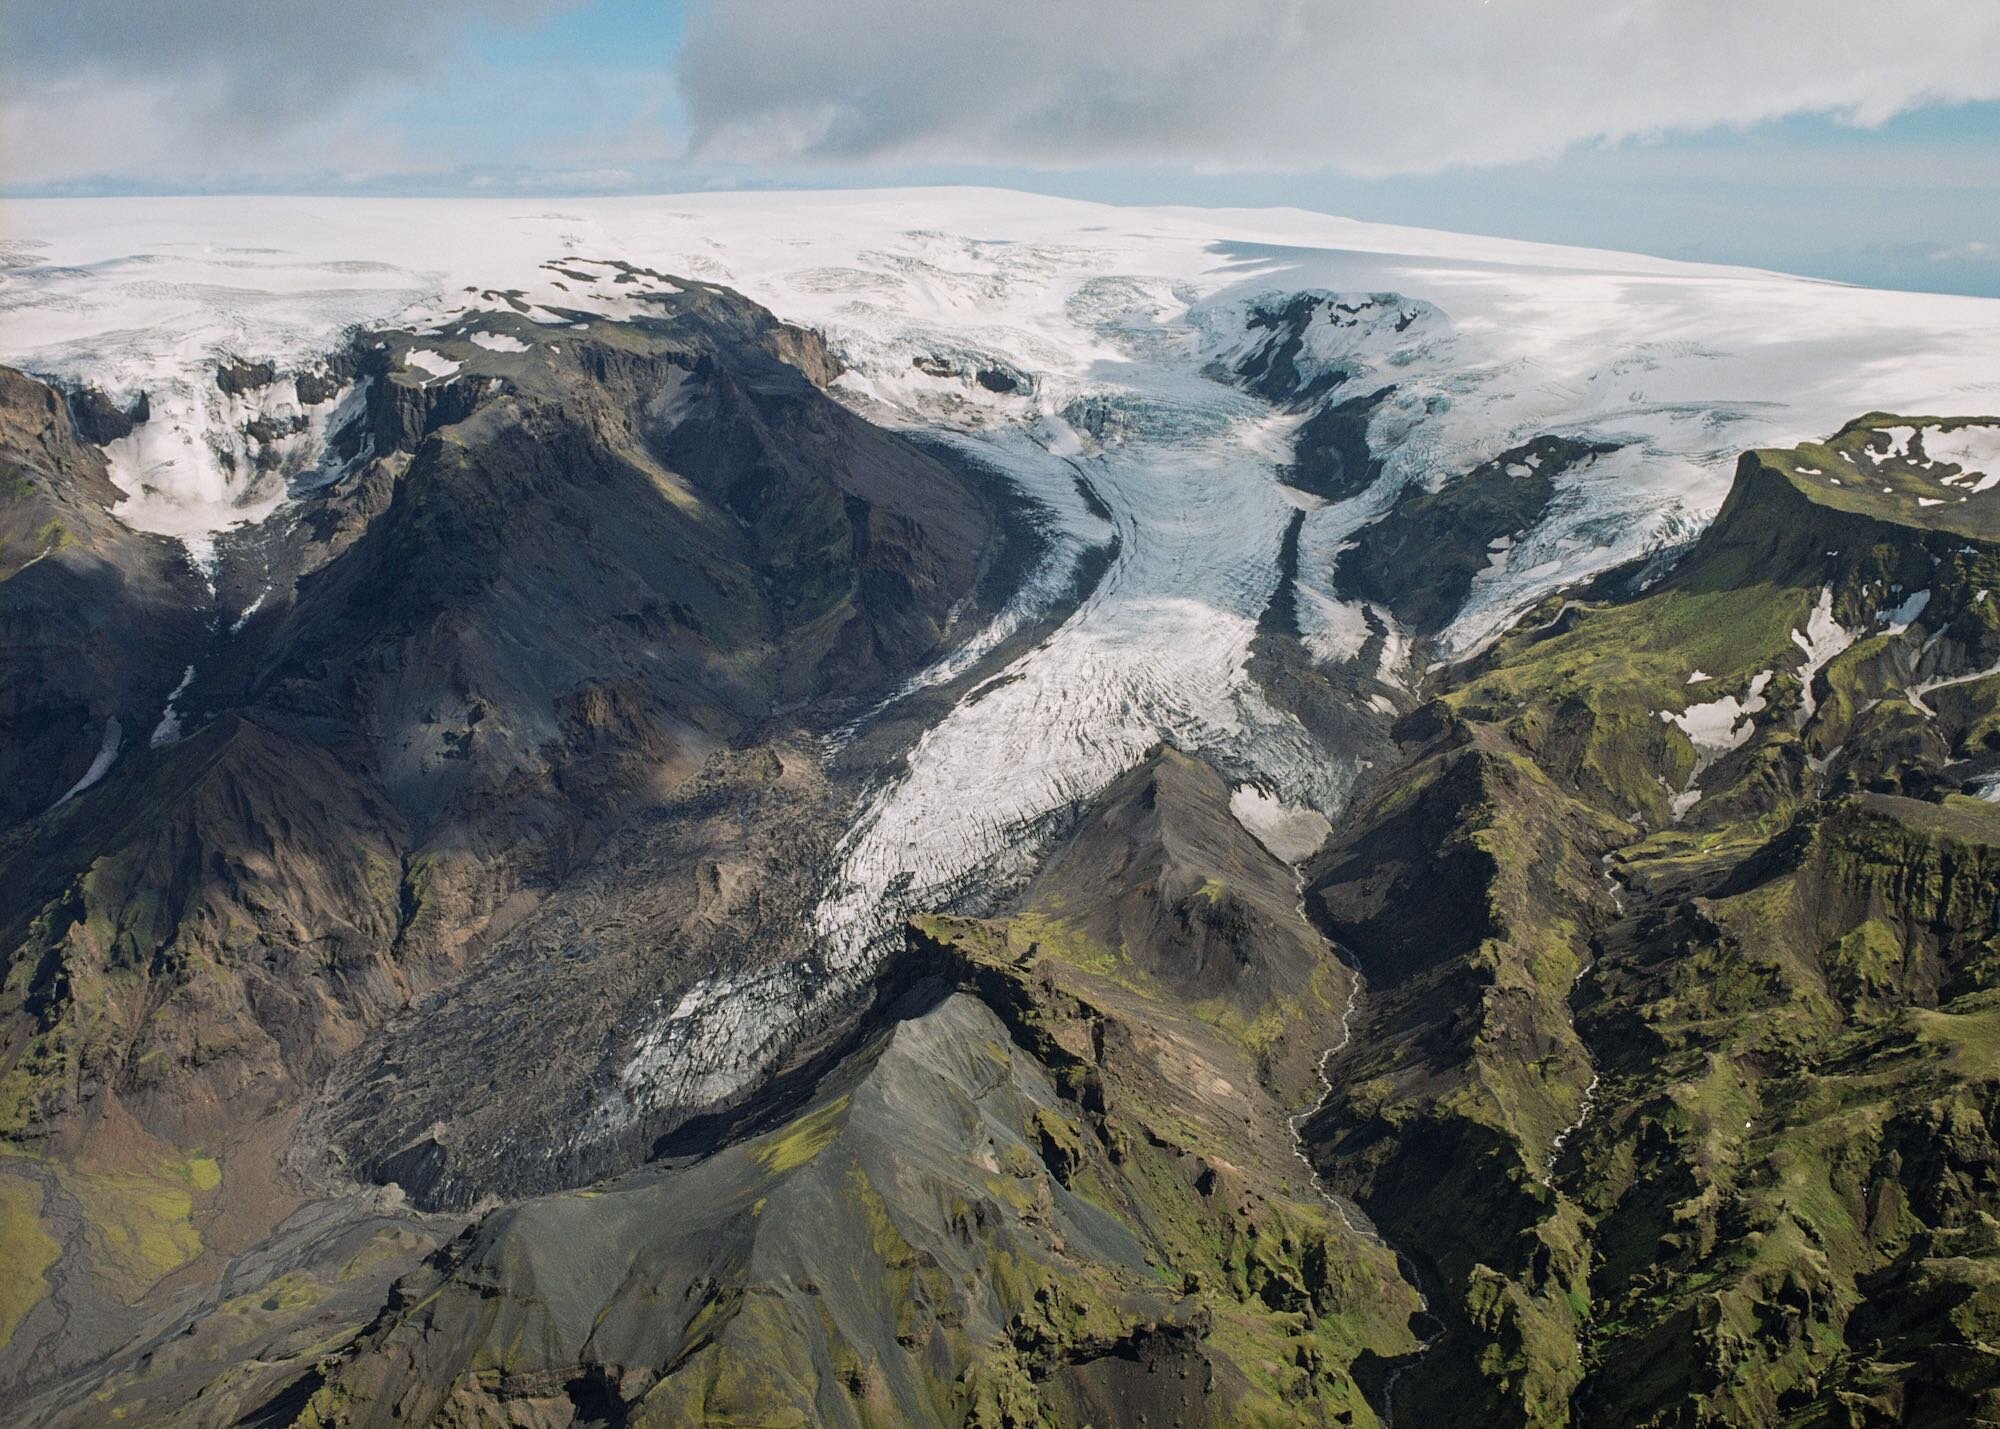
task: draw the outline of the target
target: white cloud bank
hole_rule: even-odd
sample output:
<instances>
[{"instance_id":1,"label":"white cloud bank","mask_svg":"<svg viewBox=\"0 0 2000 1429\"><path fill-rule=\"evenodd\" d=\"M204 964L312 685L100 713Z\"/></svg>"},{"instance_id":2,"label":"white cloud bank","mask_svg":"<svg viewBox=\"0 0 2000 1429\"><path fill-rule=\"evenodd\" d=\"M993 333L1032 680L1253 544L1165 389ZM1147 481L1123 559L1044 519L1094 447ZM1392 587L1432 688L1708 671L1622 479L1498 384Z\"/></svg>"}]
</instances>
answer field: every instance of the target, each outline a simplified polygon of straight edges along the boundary
<instances>
[{"instance_id":1,"label":"white cloud bank","mask_svg":"<svg viewBox=\"0 0 2000 1429\"><path fill-rule=\"evenodd\" d=\"M785 163L787 177L911 164L1065 168L1139 164L1275 173L1328 169L1366 178L1552 157L1579 145L1807 114L1833 114L1867 126L1926 103L2000 98L2000 0L1006 0L688 0L681 53L660 68L651 104L678 83L689 128L686 155L639 114L652 166ZM555 19L587 30L619 22L575 0L0 0L0 183L41 187L100 180L168 186L453 171L476 159L470 134L497 123L537 152L561 152L563 170L622 163L583 113L554 104L524 123L509 85L547 83L508 70L487 99L451 90L474 109L423 133L399 110L465 65L474 39Z\"/></svg>"},{"instance_id":2,"label":"white cloud bank","mask_svg":"<svg viewBox=\"0 0 2000 1429\"><path fill-rule=\"evenodd\" d=\"M414 161L379 111L433 78L469 32L514 28L571 5L573 0L145 0L0 0L0 183L47 184L105 176L141 181L198 182L408 168Z\"/></svg>"},{"instance_id":3,"label":"white cloud bank","mask_svg":"<svg viewBox=\"0 0 2000 1429\"><path fill-rule=\"evenodd\" d=\"M1547 158L1578 145L1820 113L1871 126L1919 104L2000 98L2000 3L1987 0L1391 0L1011 0L1006 4L918 0L754 0L700 0L690 8L679 75L701 157L736 160L809 159L1079 167L1103 163L1160 163L1272 171L1331 168L1366 177Z\"/></svg>"}]
</instances>

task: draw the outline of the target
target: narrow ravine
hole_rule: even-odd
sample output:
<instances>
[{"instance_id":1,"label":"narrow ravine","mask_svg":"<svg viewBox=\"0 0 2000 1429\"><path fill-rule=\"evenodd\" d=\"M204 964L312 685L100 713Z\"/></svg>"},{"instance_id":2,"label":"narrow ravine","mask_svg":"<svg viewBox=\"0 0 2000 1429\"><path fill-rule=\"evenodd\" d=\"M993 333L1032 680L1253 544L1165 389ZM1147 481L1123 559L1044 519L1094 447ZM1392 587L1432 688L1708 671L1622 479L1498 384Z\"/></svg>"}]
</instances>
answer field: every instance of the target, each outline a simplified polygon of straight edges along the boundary
<instances>
[{"instance_id":1,"label":"narrow ravine","mask_svg":"<svg viewBox=\"0 0 2000 1429\"><path fill-rule=\"evenodd\" d=\"M1342 955L1338 945L1321 934L1319 941L1349 975L1348 992L1342 1007L1339 1037L1323 1052L1314 1065L1321 1089L1318 1098L1286 1119L1294 1142L1294 1153L1305 1167L1311 1185L1340 1218L1349 1231L1392 1252L1403 1275L1419 1296L1419 1315L1433 1326L1421 1339L1416 1350L1399 1361L1384 1378L1380 1418L1386 1429L1393 1425L1393 1396L1397 1381L1444 1337L1445 1325L1431 1310L1429 1293L1424 1290L1414 1261L1386 1239L1362 1209L1330 1186L1309 1155L1301 1127L1325 1106L1334 1089L1326 1067L1352 1044L1354 1014L1365 993L1365 979L1358 966ZM1306 910L1304 868L1293 863L1298 916L1317 931Z\"/></svg>"}]
</instances>

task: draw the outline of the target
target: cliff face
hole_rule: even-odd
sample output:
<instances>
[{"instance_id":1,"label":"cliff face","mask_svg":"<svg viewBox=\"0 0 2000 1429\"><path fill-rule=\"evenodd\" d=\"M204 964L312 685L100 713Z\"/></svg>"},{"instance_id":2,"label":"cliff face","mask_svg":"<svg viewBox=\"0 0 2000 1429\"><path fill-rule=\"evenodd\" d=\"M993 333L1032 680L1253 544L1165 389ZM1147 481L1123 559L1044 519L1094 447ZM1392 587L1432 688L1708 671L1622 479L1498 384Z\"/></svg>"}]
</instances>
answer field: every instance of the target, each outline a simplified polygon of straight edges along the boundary
<instances>
[{"instance_id":1,"label":"cliff face","mask_svg":"<svg viewBox=\"0 0 2000 1429\"><path fill-rule=\"evenodd\" d=\"M1306 1131L1318 1163L1430 1277L1445 1333L1397 1384L1408 1412L1536 1424L1963 1422L1993 1410L2000 1365L1985 1345L1995 1179L1992 1008L2000 809L1975 797L1995 763L1985 732L2000 685L1991 597L2000 566L1988 508L1882 436L1897 421L1876 416L1801 451L1748 454L1721 515L1672 572L1635 596L1553 599L1477 660L1439 676L1431 705L1398 726L1407 760L1361 807L1314 867L1308 904L1369 978L1363 1022L1328 1072L1335 1090Z\"/></svg>"},{"instance_id":2,"label":"cliff face","mask_svg":"<svg viewBox=\"0 0 2000 1429\"><path fill-rule=\"evenodd\" d=\"M274 1175L273 1152L327 1074L363 1044L390 1052L358 1073L427 1089L418 1127L492 1092L495 1124L603 1084L602 1058L578 1057L534 1083L494 1081L493 1047L461 1086L432 1078L466 1050L437 1017L555 891L618 877L695 891L619 947L540 1036L551 1051L603 1032L590 1010L637 978L663 984L701 971L704 941L748 942L800 894L807 857L761 829L818 837L839 791L786 775L790 749L945 648L1002 541L987 501L963 474L843 410L817 386L834 374L822 347L727 290L691 283L649 316L548 327L489 314L438 334L369 334L307 373L243 363L218 377L234 400L291 383L305 402L344 396L327 457L272 520L222 533L209 568L120 522L104 453L78 427L115 439L101 400L0 373L0 666L5 669L6 830L1 836L0 1132L18 1154L3 1186L24 1246L54 1236L54 1268L4 1309L0 1380L45 1379L160 1313L211 1259L250 1244L300 1204L299 1188ZM754 813L755 836L656 834L706 801ZM367 1122L338 1147L360 1162L393 1154ZM602 1159L528 1173L532 1185L610 1170ZM269 421L245 438L253 453L299 436ZM572 890L556 915L599 906ZM604 1155L641 1159L646 1141Z\"/></svg>"},{"instance_id":3,"label":"cliff face","mask_svg":"<svg viewBox=\"0 0 2000 1429\"><path fill-rule=\"evenodd\" d=\"M0 368L0 827L45 810L88 776L101 755L144 746L183 670L178 656L202 639L204 588L176 542L130 530L106 511L124 495L108 479L103 452L79 431L71 398L10 369Z\"/></svg>"}]
</instances>

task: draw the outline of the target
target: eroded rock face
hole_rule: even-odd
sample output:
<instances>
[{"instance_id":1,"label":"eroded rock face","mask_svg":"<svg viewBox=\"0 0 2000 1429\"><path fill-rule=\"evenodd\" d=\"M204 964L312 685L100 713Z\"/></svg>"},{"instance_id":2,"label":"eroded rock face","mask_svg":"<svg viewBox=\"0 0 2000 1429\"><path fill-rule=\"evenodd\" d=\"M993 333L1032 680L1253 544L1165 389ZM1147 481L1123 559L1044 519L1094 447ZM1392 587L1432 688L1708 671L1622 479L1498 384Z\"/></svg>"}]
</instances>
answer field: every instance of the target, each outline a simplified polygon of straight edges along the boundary
<instances>
[{"instance_id":1,"label":"eroded rock face","mask_svg":"<svg viewBox=\"0 0 2000 1429\"><path fill-rule=\"evenodd\" d=\"M205 638L202 585L177 543L132 531L108 512L124 496L108 479L103 455L77 427L60 392L23 374L0 367L0 824L8 825L46 810L99 768L99 757L144 745L184 667L182 658Z\"/></svg>"},{"instance_id":2,"label":"eroded rock face","mask_svg":"<svg viewBox=\"0 0 2000 1429\"><path fill-rule=\"evenodd\" d=\"M1542 520L1554 498L1558 477L1618 448L1614 445L1545 435L1506 452L1433 490L1405 489L1382 519L1362 528L1336 568L1335 587L1345 598L1378 602L1408 628L1421 635L1437 634L1462 609L1476 574L1504 560L1514 542Z\"/></svg>"},{"instance_id":3,"label":"eroded rock face","mask_svg":"<svg viewBox=\"0 0 2000 1429\"><path fill-rule=\"evenodd\" d=\"M726 290L689 283L654 315L549 331L502 318L422 342L429 368L404 362L419 340L379 332L298 376L239 363L215 377L232 402L287 385L345 415L311 477L271 521L224 532L199 570L177 543L124 527L102 453L71 421L73 402L29 378L0 373L0 451L11 495L0 514L0 649L6 692L5 1005L0 1010L1 1126L16 1146L113 1181L4 1182L77 1231L60 1249L66 1294L36 1306L16 1345L113 1343L138 1327L136 1306L167 1273L256 1239L300 1202L269 1174L275 1147L337 1064L353 1089L351 1163L428 1201L451 1173L479 1194L560 1186L643 1161L661 1124L576 1152L565 1117L606 1092L605 1005L645 1007L647 991L727 965L792 956L835 799L807 742L944 647L955 611L969 610L1001 543L995 517L962 472L851 415L820 391L835 369L820 344ZM554 938L582 976L563 1006L577 1020L496 1046L460 1037L449 1008L468 1008L490 1036L506 998L549 994L518 968L550 955ZM422 1137L400 1136L368 1083L379 1073L418 1128L463 1109L465 1135L493 1158L419 1177ZM317 1120L295 1154L311 1185L328 1183L327 1141ZM145 1235L161 1255L114 1275L112 1246ZM0 1377L15 1384L68 1367L9 1356ZM538 1166L521 1143L529 1107L550 1127ZM540 1083L492 1074L515 1060L547 1069ZM273 429L243 438L260 451L304 434ZM662 895L648 908L606 902L635 889Z\"/></svg>"},{"instance_id":4,"label":"eroded rock face","mask_svg":"<svg viewBox=\"0 0 2000 1429\"><path fill-rule=\"evenodd\" d=\"M1387 1250L1318 1193L1290 1135L1293 1066L1273 1042L1337 1035L1340 971L1295 906L1290 873L1230 814L1228 786L1206 765L1163 749L1105 796L1012 909L990 919L922 918L851 1048L780 1078L767 1099L668 1141L665 1162L595 1192L544 1197L492 1215L400 1287L374 1324L328 1365L274 1400L361 1423L584 1414L605 1423L800 1422L1206 1424L1370 1417L1360 1382L1417 1345L1408 1322L1418 1303ZM1086 882L1103 898L1075 903Z\"/></svg>"},{"instance_id":5,"label":"eroded rock face","mask_svg":"<svg viewBox=\"0 0 2000 1429\"><path fill-rule=\"evenodd\" d=\"M1987 509L1934 494L1954 476L1893 455L1879 416L1797 451L1750 453L1720 517L1680 564L1642 593L1549 602L1484 656L1438 681L1435 702L1397 727L1412 757L1363 802L1312 871L1308 902L1368 975L1370 997L1351 1049L1328 1067L1335 1090L1306 1130L1317 1161L1433 1279L1444 1337L1397 1382L1398 1412L1524 1423L1834 1423L1917 1404L1944 1420L1984 1413L2000 1384L2000 1363L1979 1342L1990 1224L2000 1187L1990 1171L1996 1065L1982 1047L1994 994L1995 805L1958 792L1986 787L2000 557Z\"/></svg>"}]
</instances>

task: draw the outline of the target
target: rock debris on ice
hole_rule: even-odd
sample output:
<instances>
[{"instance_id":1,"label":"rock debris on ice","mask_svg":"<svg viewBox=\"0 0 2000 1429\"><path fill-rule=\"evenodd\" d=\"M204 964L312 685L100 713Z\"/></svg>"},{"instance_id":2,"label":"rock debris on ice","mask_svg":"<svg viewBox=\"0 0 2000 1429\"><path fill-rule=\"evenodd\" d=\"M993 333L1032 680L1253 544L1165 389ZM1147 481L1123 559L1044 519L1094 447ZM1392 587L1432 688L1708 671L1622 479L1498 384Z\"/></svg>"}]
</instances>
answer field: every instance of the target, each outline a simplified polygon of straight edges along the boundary
<instances>
[{"instance_id":1,"label":"rock debris on ice","mask_svg":"<svg viewBox=\"0 0 2000 1429\"><path fill-rule=\"evenodd\" d=\"M557 328L594 316L642 319L679 278L720 282L825 335L844 370L832 391L870 419L944 439L1008 475L1043 508L1049 555L999 621L918 683L949 679L1051 608L1089 552L1116 552L1081 605L974 700L953 707L858 809L817 913L815 965L707 981L668 996L587 1136L666 1098L691 1105L740 1090L781 1052L786 1029L865 979L906 911L970 899L1022 877L1072 812L1164 739L1209 756L1282 808L1336 819L1357 771L1267 700L1246 667L1288 524L1303 509L1295 603L1308 647L1321 658L1352 659L1382 634L1378 676L1393 687L1413 679L1407 635L1332 593L1338 549L1412 481L1435 485L1548 431L1621 445L1563 475L1546 516L1493 551L1438 653L1467 654L1554 589L1686 537L1720 505L1737 451L1820 437L1864 410L1979 411L2000 356L2000 326L1983 300L1838 287L1760 272L1373 225L1293 211L1126 209L994 191L956 189L563 201L204 199L22 202L9 207L13 230L46 246L7 275L0 360L126 396L148 392L155 414L111 460L133 524L182 537L198 555L223 527L273 511L320 458L333 408L299 409L289 380L231 399L213 381L223 356L248 353L290 374L343 345L351 328L392 325L497 352L513 350L477 323L491 313ZM1263 338L1250 315L1291 294L1319 295L1298 368L1347 394L1392 388L1366 429L1382 477L1350 500L1306 501L1279 480L1303 416L1231 381L1230 362ZM1666 715L1705 751L1747 736L1769 671L1745 694ZM1902 444L1962 470L1999 465L1971 429L1927 429ZM297 428L277 469L239 444L260 411ZM462 364L422 346L405 360L442 381ZM1809 623L1801 641L1809 664L1826 633Z\"/></svg>"}]
</instances>

